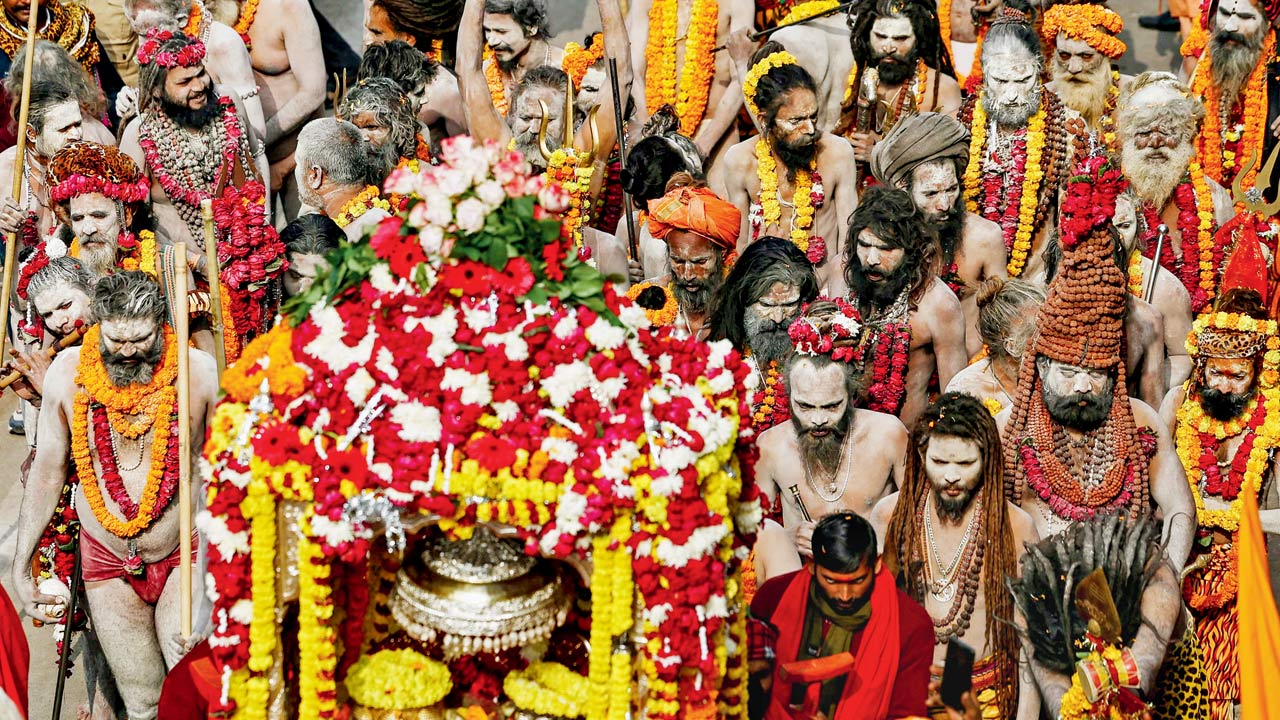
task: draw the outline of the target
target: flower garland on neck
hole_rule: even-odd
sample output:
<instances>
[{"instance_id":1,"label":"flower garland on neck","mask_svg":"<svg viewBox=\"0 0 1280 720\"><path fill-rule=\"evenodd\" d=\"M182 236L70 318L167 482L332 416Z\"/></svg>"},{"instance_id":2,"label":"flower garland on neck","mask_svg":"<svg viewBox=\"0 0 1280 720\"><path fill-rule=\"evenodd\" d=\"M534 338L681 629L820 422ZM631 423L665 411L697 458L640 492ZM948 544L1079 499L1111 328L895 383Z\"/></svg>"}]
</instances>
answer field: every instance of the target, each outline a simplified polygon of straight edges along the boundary
<instances>
[{"instance_id":1,"label":"flower garland on neck","mask_svg":"<svg viewBox=\"0 0 1280 720\"><path fill-rule=\"evenodd\" d=\"M826 258L826 246L822 237L810 234L816 212L825 203L825 194L814 158L808 169L796 171L792 197L794 205L789 238L816 266ZM749 215L754 239L758 237L764 228L780 223L782 202L779 186L777 163L770 145L763 137L756 142L757 175L760 183L759 202L752 205Z\"/></svg>"},{"instance_id":2,"label":"flower garland on neck","mask_svg":"<svg viewBox=\"0 0 1280 720\"><path fill-rule=\"evenodd\" d=\"M1016 131L1010 167L996 161L987 150L989 127L983 100L986 93L982 90L973 105L969 159L964 176L964 191L967 210L1000 224L1009 258L1006 270L1011 277L1019 277L1024 269L1036 229L1042 220L1040 207L1041 183L1045 176L1044 153L1046 142L1045 126L1049 116L1048 93L1044 94L1037 112L1030 118L1027 127ZM1020 186L1016 202L1008 189L1012 186Z\"/></svg>"},{"instance_id":3,"label":"flower garland on neck","mask_svg":"<svg viewBox=\"0 0 1280 720\"><path fill-rule=\"evenodd\" d=\"M1223 107L1221 88L1213 82L1212 59L1208 53L1201 57L1192 85L1192 93L1204 100L1205 116L1201 131L1196 141L1197 157L1202 160L1206 174L1221 185L1230 187L1241 165L1256 156L1253 166L1242 180L1242 188L1246 190L1254 188L1262 159L1263 145L1267 131L1267 67L1276 50L1275 32L1268 29L1258 63L1249 76L1239 98L1229 107ZM1237 203L1237 210L1243 211L1243 203Z\"/></svg>"},{"instance_id":4,"label":"flower garland on neck","mask_svg":"<svg viewBox=\"0 0 1280 720\"><path fill-rule=\"evenodd\" d=\"M949 57L954 58L955 54L952 47L952 31L951 18L952 0L938 0L937 18L939 23L939 28L941 44L946 50ZM957 68L953 68L960 87L964 87L966 80L965 74Z\"/></svg>"},{"instance_id":5,"label":"flower garland on neck","mask_svg":"<svg viewBox=\"0 0 1280 720\"><path fill-rule=\"evenodd\" d=\"M913 83L911 87L911 95L918 110L923 111L928 85L928 65L922 59L918 60ZM851 107L855 113L861 111L855 105L851 106L854 96L855 89L859 82L859 66L855 61L848 76L843 97L843 106L847 108ZM892 128L896 121L902 117L907 95L905 86L896 96L893 112L885 124L880 130L881 134L887 134ZM850 129L847 134L851 134L855 124L852 116L847 124Z\"/></svg>"},{"instance_id":6,"label":"flower garland on neck","mask_svg":"<svg viewBox=\"0 0 1280 720\"><path fill-rule=\"evenodd\" d=\"M1104 109L1098 121L1098 134L1103 144L1113 152L1118 152L1115 116L1120 94L1121 74L1114 68L1111 72L1111 83L1108 89L1104 104Z\"/></svg>"},{"instance_id":7,"label":"flower garland on neck","mask_svg":"<svg viewBox=\"0 0 1280 720\"><path fill-rule=\"evenodd\" d=\"M1172 241L1165 243L1158 262L1177 276L1189 293L1193 312L1198 312L1207 306L1216 293L1216 269L1222 265L1226 248L1218 246L1214 235L1214 221L1212 196L1200 164L1195 158L1189 162L1187 179L1175 187L1172 200L1178 211L1177 227L1182 241L1182 258L1175 257ZM1150 233L1154 233L1160 224L1159 209L1144 201L1143 210ZM1154 260L1154 242L1148 242L1144 254Z\"/></svg>"},{"instance_id":8,"label":"flower garland on neck","mask_svg":"<svg viewBox=\"0 0 1280 720\"><path fill-rule=\"evenodd\" d=\"M764 370L762 382L752 401L752 411L753 427L758 433L785 422L790 418L789 403L778 360L772 360Z\"/></svg>"},{"instance_id":9,"label":"flower garland on neck","mask_svg":"<svg viewBox=\"0 0 1280 720\"><path fill-rule=\"evenodd\" d=\"M713 51L718 36L719 16L719 0L693 0L686 36L687 40L684 61L677 84L676 53L679 13L679 0L654 0L648 15L649 36L645 51L646 64L645 95L646 105L651 112L664 104L673 104L680 119L681 133L693 138L705 115L716 63Z\"/></svg>"},{"instance_id":10,"label":"flower garland on neck","mask_svg":"<svg viewBox=\"0 0 1280 720\"><path fill-rule=\"evenodd\" d=\"M646 281L631 286L625 296L644 309L646 315L652 327L664 327L672 325L675 321L679 312L678 303L674 293L668 288L657 283Z\"/></svg>"},{"instance_id":11,"label":"flower garland on neck","mask_svg":"<svg viewBox=\"0 0 1280 720\"><path fill-rule=\"evenodd\" d=\"M72 421L72 456L85 497L95 516L105 529L117 537L132 538L145 531L168 506L176 491L178 479L176 416L176 392L173 386L177 367L177 345L174 333L166 325L163 336L164 352L149 384L117 387L108 379L99 348L99 327L86 330L75 381L83 389L75 394ZM148 431L152 432L150 466L141 499L136 503L129 497L116 463L113 432L138 440ZM102 470L102 484L125 517L122 521L106 507L89 448L89 422L93 422L93 441ZM125 417L142 416L136 423Z\"/></svg>"},{"instance_id":12,"label":"flower garland on neck","mask_svg":"<svg viewBox=\"0 0 1280 720\"><path fill-rule=\"evenodd\" d=\"M483 70L493 104L495 108L501 116L506 117L510 109L509 100L507 96L505 79L492 50L486 46L483 52Z\"/></svg>"},{"instance_id":13,"label":"flower garland on neck","mask_svg":"<svg viewBox=\"0 0 1280 720\"><path fill-rule=\"evenodd\" d=\"M203 19L205 10L203 2L198 1L191 3L187 21L183 28L183 33L189 37L196 38L202 38L202 32L204 29Z\"/></svg>"},{"instance_id":14,"label":"flower garland on neck","mask_svg":"<svg viewBox=\"0 0 1280 720\"><path fill-rule=\"evenodd\" d=\"M907 372L912 337L910 319L909 289L904 289L889 309L876 318L865 312L864 335L855 360L866 368L867 357L871 358L870 377L867 393L867 408L879 412L895 415L901 410L906 394L905 380Z\"/></svg>"},{"instance_id":15,"label":"flower garland on neck","mask_svg":"<svg viewBox=\"0 0 1280 720\"><path fill-rule=\"evenodd\" d=\"M372 209L376 208L391 213L391 203L381 197L381 190L376 185L368 185L358 194L342 206L338 213L333 219L338 228L345 228Z\"/></svg>"},{"instance_id":16,"label":"flower garland on neck","mask_svg":"<svg viewBox=\"0 0 1280 720\"><path fill-rule=\"evenodd\" d=\"M1143 279L1142 256L1141 252L1136 249L1130 253L1126 271L1128 292L1133 296L1141 298L1144 294Z\"/></svg>"},{"instance_id":17,"label":"flower garland on neck","mask_svg":"<svg viewBox=\"0 0 1280 720\"><path fill-rule=\"evenodd\" d=\"M590 221L592 179L595 171L594 162L583 163L585 157L572 148L560 148L553 152L547 166L546 175L548 182L560 185L569 196L569 206L563 215L564 231L572 238L575 248L584 247L583 229Z\"/></svg>"},{"instance_id":18,"label":"flower garland on neck","mask_svg":"<svg viewBox=\"0 0 1280 720\"><path fill-rule=\"evenodd\" d=\"M252 50L252 43L249 34L250 29L254 22L258 8L259 0L242 0L240 12L236 22L232 27L241 37L244 42L247 50Z\"/></svg>"}]
</instances>

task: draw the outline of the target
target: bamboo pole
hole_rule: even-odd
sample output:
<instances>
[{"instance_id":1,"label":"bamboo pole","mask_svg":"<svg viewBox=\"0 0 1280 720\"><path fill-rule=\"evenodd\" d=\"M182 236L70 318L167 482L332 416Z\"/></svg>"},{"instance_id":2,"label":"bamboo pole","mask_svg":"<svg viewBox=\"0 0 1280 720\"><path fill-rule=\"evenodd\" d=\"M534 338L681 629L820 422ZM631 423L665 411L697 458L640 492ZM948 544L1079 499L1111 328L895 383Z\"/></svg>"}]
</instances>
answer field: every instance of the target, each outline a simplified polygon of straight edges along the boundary
<instances>
[{"instance_id":1,"label":"bamboo pole","mask_svg":"<svg viewBox=\"0 0 1280 720\"><path fill-rule=\"evenodd\" d=\"M187 273L179 271L174 276L174 319L178 356L176 388L177 393L179 474L178 484L180 551L180 626L183 639L190 638L192 631L192 528L191 457L189 341L189 313ZM175 244L175 253L178 258L186 258L186 243Z\"/></svg>"},{"instance_id":2,"label":"bamboo pole","mask_svg":"<svg viewBox=\"0 0 1280 720\"><path fill-rule=\"evenodd\" d=\"M40 0L31 0L25 48L24 71L17 128L17 141L15 162L13 172L12 198L19 206L23 187L25 156L34 56L34 43L37 37ZM2 284L0 288L0 359L5 356L15 266L17 245L19 241L17 233L9 233L6 242Z\"/></svg>"},{"instance_id":3,"label":"bamboo pole","mask_svg":"<svg viewBox=\"0 0 1280 720\"><path fill-rule=\"evenodd\" d=\"M42 352L51 359L57 355L60 351L77 343L81 340L85 331L83 328L78 328ZM0 377L0 391L5 390L24 375L22 371L14 369Z\"/></svg>"},{"instance_id":4,"label":"bamboo pole","mask_svg":"<svg viewBox=\"0 0 1280 720\"><path fill-rule=\"evenodd\" d=\"M206 258L206 276L210 289L210 304L212 315L212 329L216 346L214 354L219 385L227 363L225 344L224 310L221 298L220 269L211 199L205 199L201 203L204 224L203 229Z\"/></svg>"}]
</instances>

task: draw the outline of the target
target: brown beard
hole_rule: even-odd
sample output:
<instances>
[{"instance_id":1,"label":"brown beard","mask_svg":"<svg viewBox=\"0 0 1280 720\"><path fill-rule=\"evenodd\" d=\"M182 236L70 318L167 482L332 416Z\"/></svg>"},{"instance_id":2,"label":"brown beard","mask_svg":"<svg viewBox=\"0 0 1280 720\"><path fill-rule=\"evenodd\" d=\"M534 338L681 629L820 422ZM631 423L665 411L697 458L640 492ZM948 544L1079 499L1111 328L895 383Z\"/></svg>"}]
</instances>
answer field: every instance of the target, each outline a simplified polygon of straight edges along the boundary
<instances>
[{"instance_id":1,"label":"brown beard","mask_svg":"<svg viewBox=\"0 0 1280 720\"><path fill-rule=\"evenodd\" d=\"M1121 165L1135 193L1143 200L1149 202L1157 209L1163 208L1182 179L1195 150L1194 145L1188 140L1184 139L1177 148L1161 148L1168 158L1163 164L1147 162L1144 158L1144 151L1136 147L1131 140L1127 140L1121 145Z\"/></svg>"},{"instance_id":2,"label":"brown beard","mask_svg":"<svg viewBox=\"0 0 1280 720\"><path fill-rule=\"evenodd\" d=\"M1055 82L1055 92L1066 106L1080 113L1088 123L1093 124L1101 117L1104 112L1107 96L1112 84L1111 69L1109 62L1098 62L1096 67L1092 70L1073 75L1067 71L1066 67L1055 57L1053 64L1053 78Z\"/></svg>"},{"instance_id":3,"label":"brown beard","mask_svg":"<svg viewBox=\"0 0 1280 720\"><path fill-rule=\"evenodd\" d=\"M816 437L811 434L814 427L806 426L793 414L791 419L801 457L811 472L821 477L833 477L839 471L845 442L852 428L854 410L853 403L848 403L844 414L834 426L825 426L821 429L831 430L827 435Z\"/></svg>"},{"instance_id":4,"label":"brown beard","mask_svg":"<svg viewBox=\"0 0 1280 720\"><path fill-rule=\"evenodd\" d=\"M1237 33L1214 32L1210 39L1209 46L1213 83L1219 87L1224 107L1230 107L1234 105L1249 76L1253 72L1259 61L1262 45L1262 34L1252 37ZM1243 44L1231 46L1225 45L1225 40L1236 40ZM1263 26L1265 31L1270 28Z\"/></svg>"}]
</instances>

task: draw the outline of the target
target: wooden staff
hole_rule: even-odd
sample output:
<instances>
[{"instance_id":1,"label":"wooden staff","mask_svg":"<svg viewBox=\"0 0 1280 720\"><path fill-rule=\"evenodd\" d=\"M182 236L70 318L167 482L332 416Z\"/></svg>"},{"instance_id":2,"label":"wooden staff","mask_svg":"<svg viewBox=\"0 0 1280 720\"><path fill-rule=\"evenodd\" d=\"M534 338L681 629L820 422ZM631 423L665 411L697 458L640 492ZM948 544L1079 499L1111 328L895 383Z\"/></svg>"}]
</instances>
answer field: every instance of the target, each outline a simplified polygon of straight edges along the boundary
<instances>
[{"instance_id":1,"label":"wooden staff","mask_svg":"<svg viewBox=\"0 0 1280 720\"><path fill-rule=\"evenodd\" d=\"M81 584L82 572L82 556L78 544L75 553L75 560L70 585L70 594L65 611L65 623L63 628L62 647L59 655L58 674L55 686L55 692L52 715L52 720L61 720L61 712L64 698L65 682L69 673L70 659L72 648L72 632L74 620L78 607L78 589Z\"/></svg>"},{"instance_id":2,"label":"wooden staff","mask_svg":"<svg viewBox=\"0 0 1280 720\"><path fill-rule=\"evenodd\" d=\"M181 634L184 639L189 638L192 632L192 515L192 500L190 482L190 451L191 447L189 369L189 306L187 276L185 272L176 272L174 278L174 319L178 356L176 388L177 393L179 473L178 486L180 549L180 622ZM180 242L175 245L175 253L178 258L186 258L186 243Z\"/></svg>"},{"instance_id":3,"label":"wooden staff","mask_svg":"<svg viewBox=\"0 0 1280 720\"><path fill-rule=\"evenodd\" d=\"M626 144L624 115L626 109L622 102L618 77L617 58L608 58L608 67L613 99L617 139L619 150L620 166L625 167L628 153ZM624 192L623 199L624 209L628 238L629 259L639 261L640 257L637 232L635 221L633 204L630 194Z\"/></svg>"},{"instance_id":4,"label":"wooden staff","mask_svg":"<svg viewBox=\"0 0 1280 720\"><path fill-rule=\"evenodd\" d=\"M23 186L25 157L34 53L34 45L37 35L40 5L39 0L30 0L29 16L25 49L24 73L20 101L15 164L13 172L12 198L19 206ZM0 291L0 358L4 357L8 328L18 238L18 233L9 233L6 243L2 287Z\"/></svg>"},{"instance_id":5,"label":"wooden staff","mask_svg":"<svg viewBox=\"0 0 1280 720\"><path fill-rule=\"evenodd\" d=\"M79 342L83 336L85 329L78 328L69 334L61 339L54 345L48 348L43 351L47 357L52 358L60 351ZM4 390L25 375L22 371L14 369L0 378L0 390Z\"/></svg>"},{"instance_id":6,"label":"wooden staff","mask_svg":"<svg viewBox=\"0 0 1280 720\"><path fill-rule=\"evenodd\" d=\"M226 366L224 311L221 299L220 270L211 200L206 199L201 202L204 226L204 242L206 257L206 276L210 289L210 304L212 315L212 327L216 348L214 354L219 385Z\"/></svg>"}]
</instances>

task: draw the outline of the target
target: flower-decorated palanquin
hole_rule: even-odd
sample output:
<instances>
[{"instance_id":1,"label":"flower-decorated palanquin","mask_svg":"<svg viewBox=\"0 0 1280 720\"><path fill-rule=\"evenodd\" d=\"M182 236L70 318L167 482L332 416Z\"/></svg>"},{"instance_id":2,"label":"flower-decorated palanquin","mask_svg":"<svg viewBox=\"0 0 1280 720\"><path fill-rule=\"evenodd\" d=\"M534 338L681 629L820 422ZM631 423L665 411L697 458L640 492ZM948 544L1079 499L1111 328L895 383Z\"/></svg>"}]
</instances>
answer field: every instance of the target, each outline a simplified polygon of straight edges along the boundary
<instances>
[{"instance_id":1,"label":"flower-decorated palanquin","mask_svg":"<svg viewBox=\"0 0 1280 720\"><path fill-rule=\"evenodd\" d=\"M651 329L644 314L578 255L553 214L566 207L564 191L533 175L519 155L458 138L445 142L440 165L393 173L385 189L414 199L363 242L345 245L330 256L331 271L286 309L286 322L251 344L223 379L228 398L219 406L204 454L213 472L199 528L207 534L215 600L211 647L224 683L224 706L238 717L435 717L515 710L527 717L745 717L745 611L738 577L761 512L751 475L745 365L726 343L708 344ZM475 607L476 592L510 606L505 630ZM559 647L578 647L578 663Z\"/></svg>"}]
</instances>

